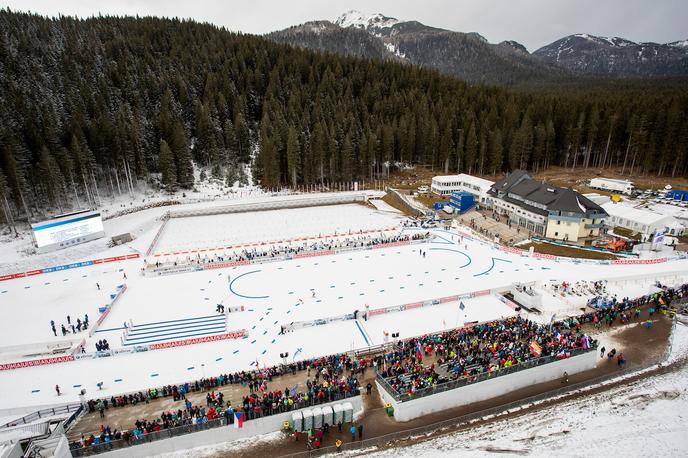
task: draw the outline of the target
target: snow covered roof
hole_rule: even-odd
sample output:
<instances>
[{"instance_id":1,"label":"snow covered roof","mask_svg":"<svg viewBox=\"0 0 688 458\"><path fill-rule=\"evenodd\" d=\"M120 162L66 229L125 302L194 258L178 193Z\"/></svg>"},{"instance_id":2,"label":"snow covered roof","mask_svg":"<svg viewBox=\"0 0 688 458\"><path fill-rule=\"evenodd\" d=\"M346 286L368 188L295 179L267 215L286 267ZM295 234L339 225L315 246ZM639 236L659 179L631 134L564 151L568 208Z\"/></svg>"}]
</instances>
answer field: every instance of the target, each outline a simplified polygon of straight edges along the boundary
<instances>
[{"instance_id":1,"label":"snow covered roof","mask_svg":"<svg viewBox=\"0 0 688 458\"><path fill-rule=\"evenodd\" d=\"M602 195L598 193L586 193L582 195L587 198L593 202L599 205L606 204L604 203L610 202L610 197L605 195Z\"/></svg>"},{"instance_id":2,"label":"snow covered roof","mask_svg":"<svg viewBox=\"0 0 688 458\"><path fill-rule=\"evenodd\" d=\"M647 210L635 208L631 206L620 203L609 202L602 205L602 208L611 216L627 219L631 221L651 225L666 220L673 220L674 217L657 213Z\"/></svg>"},{"instance_id":3,"label":"snow covered roof","mask_svg":"<svg viewBox=\"0 0 688 458\"><path fill-rule=\"evenodd\" d=\"M437 176L433 177L433 181L440 183L462 182L472 184L477 186L483 188L489 189L495 182L475 176L470 175L466 174L459 174L457 175L451 175Z\"/></svg>"}]
</instances>

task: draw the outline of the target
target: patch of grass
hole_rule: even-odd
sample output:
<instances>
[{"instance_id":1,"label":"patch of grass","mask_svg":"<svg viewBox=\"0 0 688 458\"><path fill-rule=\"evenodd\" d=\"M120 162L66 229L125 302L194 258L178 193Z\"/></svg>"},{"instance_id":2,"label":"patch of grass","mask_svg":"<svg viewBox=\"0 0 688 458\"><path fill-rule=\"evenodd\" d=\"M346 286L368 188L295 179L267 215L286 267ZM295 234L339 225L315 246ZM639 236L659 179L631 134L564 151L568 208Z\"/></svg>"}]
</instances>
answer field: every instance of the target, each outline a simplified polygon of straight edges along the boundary
<instances>
[{"instance_id":1,"label":"patch of grass","mask_svg":"<svg viewBox=\"0 0 688 458\"><path fill-rule=\"evenodd\" d=\"M641 240L641 236L639 233L626 228L620 227L614 227L613 231L614 233L627 238L639 241Z\"/></svg>"},{"instance_id":2,"label":"patch of grass","mask_svg":"<svg viewBox=\"0 0 688 458\"><path fill-rule=\"evenodd\" d=\"M520 248L527 250L532 246L535 252L552 255L566 257L586 259L605 260L611 260L618 259L618 256L610 253L581 249L570 246L564 246L555 244L539 242L532 242L527 244L519 245Z\"/></svg>"},{"instance_id":3,"label":"patch of grass","mask_svg":"<svg viewBox=\"0 0 688 458\"><path fill-rule=\"evenodd\" d=\"M382 200L394 208L402 212L404 215L409 216L414 216L407 208L399 203L390 193L386 193L383 197Z\"/></svg>"},{"instance_id":4,"label":"patch of grass","mask_svg":"<svg viewBox=\"0 0 688 458\"><path fill-rule=\"evenodd\" d=\"M420 202L427 207L433 209L434 202L449 202L449 196L439 196L432 194L419 194L415 199Z\"/></svg>"}]
</instances>

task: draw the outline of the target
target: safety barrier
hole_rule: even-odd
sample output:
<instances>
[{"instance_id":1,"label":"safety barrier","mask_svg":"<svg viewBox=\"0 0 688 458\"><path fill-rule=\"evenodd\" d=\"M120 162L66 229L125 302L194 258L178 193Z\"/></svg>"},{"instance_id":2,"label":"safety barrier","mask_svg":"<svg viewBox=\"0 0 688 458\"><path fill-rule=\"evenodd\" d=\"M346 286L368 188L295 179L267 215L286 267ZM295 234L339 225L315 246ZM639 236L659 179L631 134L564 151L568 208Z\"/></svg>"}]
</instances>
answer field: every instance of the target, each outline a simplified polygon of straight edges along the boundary
<instances>
[{"instance_id":1,"label":"safety barrier","mask_svg":"<svg viewBox=\"0 0 688 458\"><path fill-rule=\"evenodd\" d=\"M0 371L17 369L38 366L54 364L72 361L76 360L74 356L70 354L65 356L54 357L31 360L0 364Z\"/></svg>"},{"instance_id":2,"label":"safety barrier","mask_svg":"<svg viewBox=\"0 0 688 458\"><path fill-rule=\"evenodd\" d=\"M0 277L0 281L4 281L9 280L33 276L41 274L90 266L105 263L122 261L139 258L141 254L135 253L126 255L113 257L103 258L92 260L51 267L43 268L25 272L2 275Z\"/></svg>"},{"instance_id":3,"label":"safety barrier","mask_svg":"<svg viewBox=\"0 0 688 458\"><path fill-rule=\"evenodd\" d=\"M170 218L168 210L162 217L162 223L148 248L146 252L146 256L150 256L158 242Z\"/></svg>"},{"instance_id":4,"label":"safety barrier","mask_svg":"<svg viewBox=\"0 0 688 458\"><path fill-rule=\"evenodd\" d=\"M245 329L235 331L222 334L180 340L169 342L151 344L147 345L150 350L155 350L171 348L198 344L222 340L237 339L248 335Z\"/></svg>"},{"instance_id":5,"label":"safety barrier","mask_svg":"<svg viewBox=\"0 0 688 458\"><path fill-rule=\"evenodd\" d=\"M377 309L371 309L366 312L366 315L368 319L378 315L403 311L413 309L437 305L445 303L485 296L491 294L492 290L486 289L457 295L447 296L439 298L416 302L409 303ZM499 290L503 288L495 288Z\"/></svg>"},{"instance_id":6,"label":"safety barrier","mask_svg":"<svg viewBox=\"0 0 688 458\"><path fill-rule=\"evenodd\" d=\"M329 250L316 250L300 252L295 254L287 254L273 257L268 256L251 259L233 261L206 263L195 263L184 265L174 265L157 267L145 268L141 271L144 276L157 275L165 275L226 268L230 267L269 263L290 260L345 253L349 252L388 248L430 242L434 237L415 240L408 240L386 243L382 243L375 245L354 247L342 247Z\"/></svg>"},{"instance_id":7,"label":"safety barrier","mask_svg":"<svg viewBox=\"0 0 688 458\"><path fill-rule=\"evenodd\" d=\"M129 348L119 348L96 352L71 354L64 356L39 359L0 364L0 371L18 369L37 366L63 363L77 360L101 358L141 352L159 350L184 346L193 345L216 341L241 338L248 335L245 329L233 331L221 334L180 340L169 342L143 345L139 345Z\"/></svg>"},{"instance_id":8,"label":"safety barrier","mask_svg":"<svg viewBox=\"0 0 688 458\"><path fill-rule=\"evenodd\" d=\"M105 310L101 314L93 326L89 329L89 337L92 337L97 330L104 321L109 314L112 308L127 288L126 284L122 284L117 286L117 292L113 295L111 295L111 301L105 306Z\"/></svg>"}]
</instances>

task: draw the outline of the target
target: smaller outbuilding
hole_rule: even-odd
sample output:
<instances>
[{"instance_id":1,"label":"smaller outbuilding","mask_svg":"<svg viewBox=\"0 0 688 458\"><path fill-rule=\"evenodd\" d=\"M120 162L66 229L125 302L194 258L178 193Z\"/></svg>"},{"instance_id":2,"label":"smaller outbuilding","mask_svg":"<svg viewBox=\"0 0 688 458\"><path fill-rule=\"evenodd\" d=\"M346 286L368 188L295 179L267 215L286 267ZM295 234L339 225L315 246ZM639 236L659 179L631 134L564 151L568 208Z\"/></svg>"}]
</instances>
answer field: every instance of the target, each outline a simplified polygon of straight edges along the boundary
<instances>
[{"instance_id":1,"label":"smaller outbuilding","mask_svg":"<svg viewBox=\"0 0 688 458\"><path fill-rule=\"evenodd\" d=\"M688 190L669 190L666 194L666 198L678 201L688 201Z\"/></svg>"}]
</instances>

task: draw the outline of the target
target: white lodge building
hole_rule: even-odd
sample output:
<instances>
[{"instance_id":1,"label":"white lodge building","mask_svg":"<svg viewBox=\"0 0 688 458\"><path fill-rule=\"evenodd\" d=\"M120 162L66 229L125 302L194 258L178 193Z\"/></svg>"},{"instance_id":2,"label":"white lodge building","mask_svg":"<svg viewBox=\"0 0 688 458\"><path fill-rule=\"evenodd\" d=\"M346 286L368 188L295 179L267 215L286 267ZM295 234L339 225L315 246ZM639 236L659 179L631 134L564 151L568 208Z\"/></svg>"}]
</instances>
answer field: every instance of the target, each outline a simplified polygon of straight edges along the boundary
<instances>
[{"instance_id":1,"label":"white lodge building","mask_svg":"<svg viewBox=\"0 0 688 458\"><path fill-rule=\"evenodd\" d=\"M431 192L438 195L444 196L449 195L455 191L464 192L468 192L474 195L476 204L487 205L488 193L494 182L478 177L466 174L460 174L458 175L449 175L432 177Z\"/></svg>"},{"instance_id":2,"label":"white lodge building","mask_svg":"<svg viewBox=\"0 0 688 458\"><path fill-rule=\"evenodd\" d=\"M598 236L608 215L603 208L581 194L571 189L557 187L532 179L524 170L516 170L492 185L489 194L494 211L501 215L507 215L510 222L534 234L548 238L575 242L582 238Z\"/></svg>"}]
</instances>

